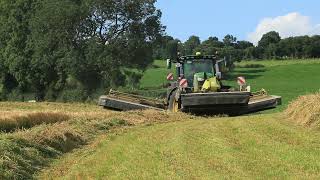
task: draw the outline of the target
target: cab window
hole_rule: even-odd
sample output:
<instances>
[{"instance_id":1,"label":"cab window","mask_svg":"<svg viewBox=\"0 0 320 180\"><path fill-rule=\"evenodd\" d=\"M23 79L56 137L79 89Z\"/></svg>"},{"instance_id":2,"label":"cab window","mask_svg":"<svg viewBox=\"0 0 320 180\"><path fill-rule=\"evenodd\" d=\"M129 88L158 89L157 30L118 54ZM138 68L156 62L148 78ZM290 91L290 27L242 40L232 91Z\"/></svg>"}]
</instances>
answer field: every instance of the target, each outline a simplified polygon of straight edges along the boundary
<instances>
[{"instance_id":1,"label":"cab window","mask_svg":"<svg viewBox=\"0 0 320 180\"><path fill-rule=\"evenodd\" d=\"M185 77L188 81L189 86L190 85L193 84L194 74L202 72L208 73L215 74L214 71L213 61L211 60L202 59L200 60L186 61L184 64L184 73Z\"/></svg>"}]
</instances>

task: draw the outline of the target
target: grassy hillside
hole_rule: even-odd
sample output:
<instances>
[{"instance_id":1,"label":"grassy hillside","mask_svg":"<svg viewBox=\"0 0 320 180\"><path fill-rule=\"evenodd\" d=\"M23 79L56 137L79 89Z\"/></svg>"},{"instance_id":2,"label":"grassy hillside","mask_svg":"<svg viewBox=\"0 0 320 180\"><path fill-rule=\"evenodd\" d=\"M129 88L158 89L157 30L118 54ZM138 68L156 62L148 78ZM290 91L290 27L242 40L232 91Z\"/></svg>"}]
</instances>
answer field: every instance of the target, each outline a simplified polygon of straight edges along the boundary
<instances>
[{"instance_id":1,"label":"grassy hillside","mask_svg":"<svg viewBox=\"0 0 320 180\"><path fill-rule=\"evenodd\" d=\"M228 79L223 82L227 85L237 86L236 79L239 76L244 76L247 80L248 84L252 86L252 91L257 91L263 88L267 90L271 94L282 96L284 105L279 109L280 111L284 109L292 99L294 99L300 95L303 95L316 92L320 90L320 85L315 82L320 82L320 60L288 60L284 61L246 61L236 64L236 68L232 73L228 75ZM141 87L157 87L166 82L166 75L171 71L166 69L166 62L159 60L155 62L155 67L151 68L146 72L141 81Z\"/></svg>"},{"instance_id":2,"label":"grassy hillside","mask_svg":"<svg viewBox=\"0 0 320 180\"><path fill-rule=\"evenodd\" d=\"M278 110L283 110L287 106L289 102L301 95L317 92L320 90L320 85L314 82L320 82L320 77L319 73L320 65L320 60L303 61L299 60L295 60L291 61L272 61L250 62L244 62L237 65L238 66L232 74L233 80L238 76L243 76L247 78L248 84L252 86L253 90L258 90L262 88L266 89L269 93L282 96L284 105ZM265 66L261 68L244 68L251 64L257 64ZM231 84L235 84L234 80Z\"/></svg>"},{"instance_id":3,"label":"grassy hillside","mask_svg":"<svg viewBox=\"0 0 320 180\"><path fill-rule=\"evenodd\" d=\"M166 61L162 60L156 60L153 65L153 66L148 69L144 74L144 75L141 80L140 87L143 88L153 88L158 87L167 82L166 78L168 73L171 71L167 69L166 65Z\"/></svg>"},{"instance_id":4,"label":"grassy hillside","mask_svg":"<svg viewBox=\"0 0 320 180\"><path fill-rule=\"evenodd\" d=\"M41 174L40 179L46 177L64 179L75 179L80 177L84 179L147 179L151 178L158 179L223 179L236 178L245 179L249 178L274 179L316 179L320 178L320 158L318 150L320 143L318 131L311 131L294 125L282 119L280 115L260 115L255 116L236 118L200 118L178 122L135 128L117 135L103 136L98 139L94 147L90 146L86 149L67 156L58 162L51 168Z\"/></svg>"}]
</instances>

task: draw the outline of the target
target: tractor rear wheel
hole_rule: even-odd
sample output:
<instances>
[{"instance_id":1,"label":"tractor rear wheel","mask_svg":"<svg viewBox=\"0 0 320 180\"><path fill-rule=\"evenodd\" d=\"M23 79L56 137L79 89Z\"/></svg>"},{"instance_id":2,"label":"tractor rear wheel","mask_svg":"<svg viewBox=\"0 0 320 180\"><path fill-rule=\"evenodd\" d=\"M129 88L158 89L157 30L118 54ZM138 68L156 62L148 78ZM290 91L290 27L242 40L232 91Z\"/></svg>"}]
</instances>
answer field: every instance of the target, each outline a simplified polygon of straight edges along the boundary
<instances>
[{"instance_id":1,"label":"tractor rear wheel","mask_svg":"<svg viewBox=\"0 0 320 180\"><path fill-rule=\"evenodd\" d=\"M177 101L175 97L176 95L176 91L175 91L170 95L169 104L168 110L175 113L178 112L179 112L180 106L179 101Z\"/></svg>"}]
</instances>

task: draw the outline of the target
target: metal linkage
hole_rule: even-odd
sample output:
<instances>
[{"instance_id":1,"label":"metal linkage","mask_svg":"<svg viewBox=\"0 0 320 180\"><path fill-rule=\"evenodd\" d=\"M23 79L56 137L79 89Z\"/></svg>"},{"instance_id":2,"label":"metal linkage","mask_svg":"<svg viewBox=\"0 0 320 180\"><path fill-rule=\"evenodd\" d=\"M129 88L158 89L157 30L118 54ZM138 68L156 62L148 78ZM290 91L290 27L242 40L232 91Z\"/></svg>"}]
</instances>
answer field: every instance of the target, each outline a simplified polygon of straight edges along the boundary
<instances>
[{"instance_id":1,"label":"metal linkage","mask_svg":"<svg viewBox=\"0 0 320 180\"><path fill-rule=\"evenodd\" d=\"M115 91L111 89L109 92L109 97L111 97L122 100L130 102L134 102L139 104L146 105L159 108L165 108L165 104L164 101L151 98L141 96L132 94Z\"/></svg>"}]
</instances>

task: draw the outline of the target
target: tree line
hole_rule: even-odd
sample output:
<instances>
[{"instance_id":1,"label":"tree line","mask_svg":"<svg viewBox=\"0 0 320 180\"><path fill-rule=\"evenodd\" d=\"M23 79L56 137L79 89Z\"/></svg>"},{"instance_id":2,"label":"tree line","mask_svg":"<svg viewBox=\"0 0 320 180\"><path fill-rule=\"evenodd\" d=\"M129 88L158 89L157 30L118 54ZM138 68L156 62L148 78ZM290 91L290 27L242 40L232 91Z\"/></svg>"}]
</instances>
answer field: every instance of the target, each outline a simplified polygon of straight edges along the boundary
<instances>
[{"instance_id":1,"label":"tree line","mask_svg":"<svg viewBox=\"0 0 320 180\"><path fill-rule=\"evenodd\" d=\"M237 41L237 38L232 35L226 35L221 41L216 37L210 37L206 40L201 42L200 38L197 36L191 36L187 41L183 42L170 36L163 36L161 45L156 48L154 52L154 58L176 58L177 51L185 55L191 55L201 51L204 54L214 54L218 53L221 57L226 57L230 62L230 66L234 61L249 60L274 59L287 59L320 58L320 35L311 36L305 36L291 37L282 39L278 32L272 31L263 35L257 46L250 42L246 41Z\"/></svg>"},{"instance_id":2,"label":"tree line","mask_svg":"<svg viewBox=\"0 0 320 180\"><path fill-rule=\"evenodd\" d=\"M301 59L316 58L320 58L320 35L308 36L302 36L292 37L281 39L279 33L274 31L265 34L258 43L257 47L247 49L245 58L252 59Z\"/></svg>"}]
</instances>

